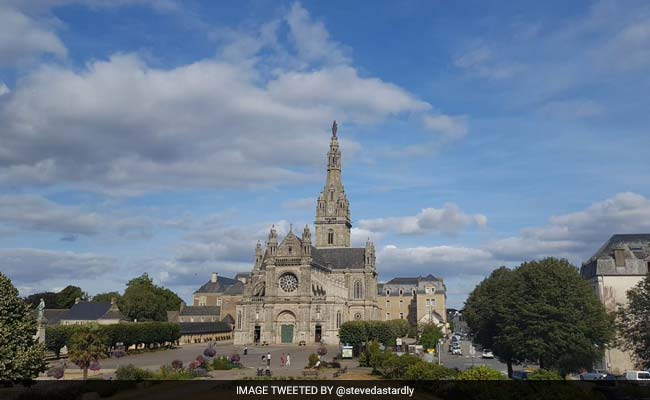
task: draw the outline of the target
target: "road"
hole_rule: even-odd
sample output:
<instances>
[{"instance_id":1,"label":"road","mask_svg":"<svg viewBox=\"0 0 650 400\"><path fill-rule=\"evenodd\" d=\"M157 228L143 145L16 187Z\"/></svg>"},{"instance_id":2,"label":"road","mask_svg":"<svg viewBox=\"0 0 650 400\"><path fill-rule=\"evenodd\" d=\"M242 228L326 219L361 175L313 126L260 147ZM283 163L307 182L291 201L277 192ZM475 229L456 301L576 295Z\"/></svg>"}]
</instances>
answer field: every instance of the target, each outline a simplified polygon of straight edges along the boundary
<instances>
[{"instance_id":1,"label":"road","mask_svg":"<svg viewBox=\"0 0 650 400\"><path fill-rule=\"evenodd\" d=\"M507 365L501 362L497 359L484 359L481 357L482 351L477 347L475 357L470 357L470 351L471 341L461 341L462 356L454 355L448 352L449 346L449 342L444 343L441 361L444 366L448 368L457 368L460 370L464 370L476 366L484 365L501 372L507 375ZM525 366L513 366L513 370L523 369Z\"/></svg>"}]
</instances>

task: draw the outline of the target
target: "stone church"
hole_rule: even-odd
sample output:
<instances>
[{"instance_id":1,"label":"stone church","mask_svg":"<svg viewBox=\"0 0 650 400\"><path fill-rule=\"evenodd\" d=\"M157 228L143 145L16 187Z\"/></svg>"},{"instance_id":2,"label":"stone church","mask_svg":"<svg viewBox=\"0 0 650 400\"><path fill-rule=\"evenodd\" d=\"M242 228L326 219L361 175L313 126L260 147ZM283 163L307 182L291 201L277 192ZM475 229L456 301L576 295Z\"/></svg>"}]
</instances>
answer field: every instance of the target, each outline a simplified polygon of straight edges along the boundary
<instances>
[{"instance_id":1,"label":"stone church","mask_svg":"<svg viewBox=\"0 0 650 400\"><path fill-rule=\"evenodd\" d=\"M275 228L271 227L265 248L257 244L253 269L250 278L245 287L241 302L236 311L234 344L266 343L271 344L282 343L311 344L320 342L332 344L338 343L338 331L343 322L351 320L376 320L380 318L380 310L377 304L377 276L375 262L375 251L373 243L369 240L364 248L350 248L351 221L348 202L341 179L341 155L337 138L337 125L334 121L328 157L327 174L324 188L317 200L314 241L309 227L305 226L299 237L291 230L280 242Z\"/></svg>"}]
</instances>

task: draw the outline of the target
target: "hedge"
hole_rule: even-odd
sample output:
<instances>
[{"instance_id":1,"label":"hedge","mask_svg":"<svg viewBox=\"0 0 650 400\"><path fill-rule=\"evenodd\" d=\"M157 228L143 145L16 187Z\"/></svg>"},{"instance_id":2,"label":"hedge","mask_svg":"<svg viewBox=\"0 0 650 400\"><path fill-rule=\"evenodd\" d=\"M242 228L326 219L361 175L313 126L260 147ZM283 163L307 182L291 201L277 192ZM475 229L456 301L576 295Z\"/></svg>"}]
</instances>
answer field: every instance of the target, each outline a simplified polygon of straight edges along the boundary
<instances>
[{"instance_id":1,"label":"hedge","mask_svg":"<svg viewBox=\"0 0 650 400\"><path fill-rule=\"evenodd\" d=\"M176 342L180 337L180 328L176 323L162 322L146 322L144 323L124 323L108 325L101 325L91 324L92 328L97 330L97 332L106 338L106 346L110 348L116 346L121 343L127 348L133 345L138 345L143 344L147 346ZM46 348L50 351L54 352L58 359L61 349L69 343L71 337L77 332L82 329L87 329L89 325L56 325L46 327L45 342Z\"/></svg>"},{"instance_id":2,"label":"hedge","mask_svg":"<svg viewBox=\"0 0 650 400\"><path fill-rule=\"evenodd\" d=\"M383 344L388 347L395 346L397 338L403 336L404 330L402 324L391 321L348 321L341 325L339 332L339 336L341 344L347 344L352 345L354 354L358 355L361 349L362 343L368 344L372 341L376 341Z\"/></svg>"}]
</instances>

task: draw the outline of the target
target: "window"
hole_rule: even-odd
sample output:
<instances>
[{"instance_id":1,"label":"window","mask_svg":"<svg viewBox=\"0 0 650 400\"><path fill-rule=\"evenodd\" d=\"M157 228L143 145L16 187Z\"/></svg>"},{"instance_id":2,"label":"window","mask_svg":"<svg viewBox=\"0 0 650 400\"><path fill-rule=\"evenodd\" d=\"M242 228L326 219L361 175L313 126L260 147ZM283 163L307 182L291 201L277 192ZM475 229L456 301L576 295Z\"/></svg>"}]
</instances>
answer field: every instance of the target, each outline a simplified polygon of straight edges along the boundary
<instances>
[{"instance_id":1,"label":"window","mask_svg":"<svg viewBox=\"0 0 650 400\"><path fill-rule=\"evenodd\" d=\"M238 312L237 315L237 326L241 331L242 325L242 319L241 312Z\"/></svg>"},{"instance_id":2,"label":"window","mask_svg":"<svg viewBox=\"0 0 650 400\"><path fill-rule=\"evenodd\" d=\"M390 300L386 300L386 307L389 308L390 306Z\"/></svg>"},{"instance_id":3,"label":"window","mask_svg":"<svg viewBox=\"0 0 650 400\"><path fill-rule=\"evenodd\" d=\"M386 289L386 296L390 296L390 289Z\"/></svg>"},{"instance_id":4,"label":"window","mask_svg":"<svg viewBox=\"0 0 650 400\"><path fill-rule=\"evenodd\" d=\"M624 267L625 265L625 260L624 249L615 249L614 252L615 262L615 266L618 267Z\"/></svg>"},{"instance_id":5,"label":"window","mask_svg":"<svg viewBox=\"0 0 650 400\"><path fill-rule=\"evenodd\" d=\"M336 320L336 328L340 328L340 327L342 323L342 315L340 311L337 311Z\"/></svg>"},{"instance_id":6,"label":"window","mask_svg":"<svg viewBox=\"0 0 650 400\"><path fill-rule=\"evenodd\" d=\"M401 312L399 314L400 319L404 319L404 314L405 313Z\"/></svg>"},{"instance_id":7,"label":"window","mask_svg":"<svg viewBox=\"0 0 650 400\"><path fill-rule=\"evenodd\" d=\"M399 303L399 308L402 309L403 307L403 300L400 300Z\"/></svg>"},{"instance_id":8,"label":"window","mask_svg":"<svg viewBox=\"0 0 650 400\"><path fill-rule=\"evenodd\" d=\"M412 295L415 296L416 296L416 289L414 289L416 288L412 289Z\"/></svg>"},{"instance_id":9,"label":"window","mask_svg":"<svg viewBox=\"0 0 650 400\"><path fill-rule=\"evenodd\" d=\"M222 298L217 298L216 303L217 306L221 306L222 304Z\"/></svg>"},{"instance_id":10,"label":"window","mask_svg":"<svg viewBox=\"0 0 650 400\"><path fill-rule=\"evenodd\" d=\"M207 300L206 296L202 296L199 298L199 302L198 305L201 306L206 306L207 304Z\"/></svg>"},{"instance_id":11,"label":"window","mask_svg":"<svg viewBox=\"0 0 650 400\"><path fill-rule=\"evenodd\" d=\"M329 229L328 232L328 244L333 244L334 242L334 233L332 229Z\"/></svg>"},{"instance_id":12,"label":"window","mask_svg":"<svg viewBox=\"0 0 650 400\"><path fill-rule=\"evenodd\" d=\"M361 281L355 281L353 289L353 297L356 299L361 299L363 296L362 288L362 284Z\"/></svg>"},{"instance_id":13,"label":"window","mask_svg":"<svg viewBox=\"0 0 650 400\"><path fill-rule=\"evenodd\" d=\"M289 246L288 249L288 253L291 254L292 254L292 246Z\"/></svg>"},{"instance_id":14,"label":"window","mask_svg":"<svg viewBox=\"0 0 650 400\"><path fill-rule=\"evenodd\" d=\"M386 315L386 320L390 320L391 316L390 312L387 312Z\"/></svg>"},{"instance_id":15,"label":"window","mask_svg":"<svg viewBox=\"0 0 650 400\"><path fill-rule=\"evenodd\" d=\"M402 296L403 294L403 289L400 289L399 291L399 295Z\"/></svg>"},{"instance_id":16,"label":"window","mask_svg":"<svg viewBox=\"0 0 650 400\"><path fill-rule=\"evenodd\" d=\"M426 299L425 304L426 302L426 306L430 306L430 299Z\"/></svg>"}]
</instances>

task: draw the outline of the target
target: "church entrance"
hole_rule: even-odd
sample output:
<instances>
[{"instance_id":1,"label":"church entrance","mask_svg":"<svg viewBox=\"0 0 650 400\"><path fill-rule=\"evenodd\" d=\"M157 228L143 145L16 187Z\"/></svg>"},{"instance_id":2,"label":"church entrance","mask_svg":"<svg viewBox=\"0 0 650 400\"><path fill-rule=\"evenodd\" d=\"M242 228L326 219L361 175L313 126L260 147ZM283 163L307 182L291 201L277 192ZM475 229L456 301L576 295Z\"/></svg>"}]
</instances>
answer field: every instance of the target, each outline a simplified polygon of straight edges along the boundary
<instances>
[{"instance_id":1,"label":"church entrance","mask_svg":"<svg viewBox=\"0 0 650 400\"><path fill-rule=\"evenodd\" d=\"M284 324L285 325L281 325L281 342L284 343L292 343L293 341L293 333L294 325L290 325Z\"/></svg>"},{"instance_id":2,"label":"church entrance","mask_svg":"<svg viewBox=\"0 0 650 400\"><path fill-rule=\"evenodd\" d=\"M254 343L257 344L260 342L261 338L261 327L258 325L256 325L254 329Z\"/></svg>"},{"instance_id":3,"label":"church entrance","mask_svg":"<svg viewBox=\"0 0 650 400\"><path fill-rule=\"evenodd\" d=\"M315 343L320 343L322 338L322 329L321 325L316 325L315 328Z\"/></svg>"}]
</instances>

